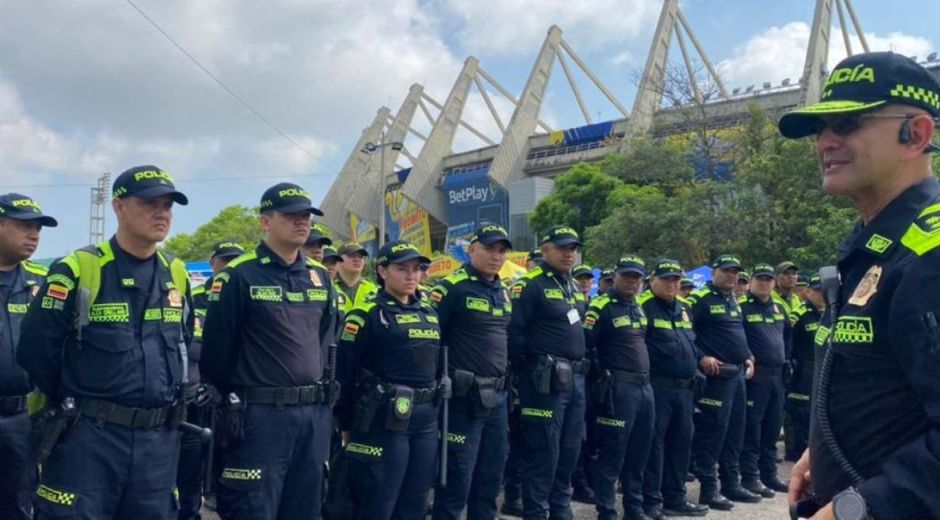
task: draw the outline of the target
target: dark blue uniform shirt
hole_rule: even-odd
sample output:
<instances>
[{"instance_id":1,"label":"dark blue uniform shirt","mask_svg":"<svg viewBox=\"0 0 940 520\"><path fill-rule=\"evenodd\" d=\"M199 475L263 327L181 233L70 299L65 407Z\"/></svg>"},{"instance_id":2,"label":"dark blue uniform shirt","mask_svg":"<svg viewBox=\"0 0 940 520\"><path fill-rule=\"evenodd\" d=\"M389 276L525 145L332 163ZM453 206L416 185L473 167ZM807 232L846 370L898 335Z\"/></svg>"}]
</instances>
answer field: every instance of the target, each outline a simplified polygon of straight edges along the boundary
<instances>
[{"instance_id":1,"label":"dark blue uniform shirt","mask_svg":"<svg viewBox=\"0 0 940 520\"><path fill-rule=\"evenodd\" d=\"M16 361L16 347L22 331L22 323L30 303L38 293L46 272L46 268L27 261L21 263L7 273L6 279L0 281L0 396L13 396L26 394L32 390L28 375Z\"/></svg>"},{"instance_id":2,"label":"dark blue uniform shirt","mask_svg":"<svg viewBox=\"0 0 940 520\"><path fill-rule=\"evenodd\" d=\"M741 297L740 303L744 319L744 326L749 350L753 354L758 372L763 367L782 367L786 362L788 351L787 345L791 331L789 318L783 306L769 297L766 301L762 301L751 293Z\"/></svg>"},{"instance_id":3,"label":"dark blue uniform shirt","mask_svg":"<svg viewBox=\"0 0 940 520\"><path fill-rule=\"evenodd\" d=\"M510 290L513 306L509 335L510 349L510 359L521 361L528 356L546 354L573 360L582 360L585 356L585 340L578 305L584 302L583 294L576 290L568 273L560 273L544 263L529 272L514 284Z\"/></svg>"},{"instance_id":4,"label":"dark blue uniform shirt","mask_svg":"<svg viewBox=\"0 0 940 520\"><path fill-rule=\"evenodd\" d=\"M697 373L698 361L703 356L695 345L695 336L691 319L691 312L687 305L677 298L671 302L658 297L651 291L647 291L638 296L638 302L642 305L648 321L646 331L646 344L649 351L651 375L679 379L689 379Z\"/></svg>"},{"instance_id":5,"label":"dark blue uniform shirt","mask_svg":"<svg viewBox=\"0 0 940 520\"><path fill-rule=\"evenodd\" d=\"M609 289L608 292L592 301L586 314L584 325L587 343L596 351L601 367L637 373L648 373L650 364L645 338L647 319L642 308L635 299L626 299L614 289Z\"/></svg>"},{"instance_id":6,"label":"dark blue uniform shirt","mask_svg":"<svg viewBox=\"0 0 940 520\"><path fill-rule=\"evenodd\" d=\"M737 301L732 294L723 294L709 282L705 287L692 292L688 297L693 313L693 324L697 346L705 355L714 357L725 363L742 365L750 357L741 309Z\"/></svg>"}]
</instances>

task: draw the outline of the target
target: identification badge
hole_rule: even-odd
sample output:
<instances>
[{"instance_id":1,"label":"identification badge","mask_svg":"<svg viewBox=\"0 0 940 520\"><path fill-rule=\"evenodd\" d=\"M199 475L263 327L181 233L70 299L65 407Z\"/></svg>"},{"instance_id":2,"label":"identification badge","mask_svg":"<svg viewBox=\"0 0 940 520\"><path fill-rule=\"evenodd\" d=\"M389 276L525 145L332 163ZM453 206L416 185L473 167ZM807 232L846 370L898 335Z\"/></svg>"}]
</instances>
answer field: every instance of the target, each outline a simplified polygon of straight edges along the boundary
<instances>
[{"instance_id":1,"label":"identification badge","mask_svg":"<svg viewBox=\"0 0 940 520\"><path fill-rule=\"evenodd\" d=\"M568 311L567 316L570 325L571 324L575 324L579 322L580 322L580 317L576 309L573 308Z\"/></svg>"},{"instance_id":2,"label":"identification badge","mask_svg":"<svg viewBox=\"0 0 940 520\"><path fill-rule=\"evenodd\" d=\"M871 298L877 291L877 287L883 271L883 267L875 265L868 270L861 280L848 301L849 304L861 307L865 306Z\"/></svg>"},{"instance_id":3,"label":"identification badge","mask_svg":"<svg viewBox=\"0 0 940 520\"><path fill-rule=\"evenodd\" d=\"M318 288L324 286L319 275L316 270L310 268L309 273L310 280L313 286Z\"/></svg>"}]
</instances>

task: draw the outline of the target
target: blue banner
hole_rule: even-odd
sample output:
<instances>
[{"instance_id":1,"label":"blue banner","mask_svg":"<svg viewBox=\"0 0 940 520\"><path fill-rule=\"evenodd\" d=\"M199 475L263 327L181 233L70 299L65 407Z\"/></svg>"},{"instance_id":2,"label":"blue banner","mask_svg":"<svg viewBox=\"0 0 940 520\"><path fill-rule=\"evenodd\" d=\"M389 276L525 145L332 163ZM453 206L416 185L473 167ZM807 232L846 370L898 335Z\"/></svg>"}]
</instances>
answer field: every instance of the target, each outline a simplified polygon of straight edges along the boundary
<instances>
[{"instance_id":1,"label":"blue banner","mask_svg":"<svg viewBox=\"0 0 940 520\"><path fill-rule=\"evenodd\" d=\"M448 244L453 245L468 238L481 223L493 223L508 228L508 194L488 178L489 164L485 164L476 169L449 175L443 178L442 187L444 193L448 228L447 235Z\"/></svg>"}]
</instances>

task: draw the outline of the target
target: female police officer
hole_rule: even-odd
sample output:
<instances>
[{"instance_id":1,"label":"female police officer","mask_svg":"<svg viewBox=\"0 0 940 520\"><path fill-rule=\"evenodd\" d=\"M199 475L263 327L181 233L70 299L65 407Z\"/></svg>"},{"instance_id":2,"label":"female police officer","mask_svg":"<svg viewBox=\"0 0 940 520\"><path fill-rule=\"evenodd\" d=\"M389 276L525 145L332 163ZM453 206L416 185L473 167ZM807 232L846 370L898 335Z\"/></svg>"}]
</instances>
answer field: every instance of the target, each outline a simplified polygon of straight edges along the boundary
<instances>
[{"instance_id":1,"label":"female police officer","mask_svg":"<svg viewBox=\"0 0 940 520\"><path fill-rule=\"evenodd\" d=\"M381 289L372 299L355 307L346 318L338 351L338 378L342 386L342 397L335 410L341 428L349 462L349 480L355 500L356 519L420 518L424 516L428 493L435 475L436 447L438 440L438 359L440 352L440 335L437 315L428 304L415 296L423 266L431 263L412 244L394 240L381 248L377 257L377 274Z\"/></svg>"}]
</instances>

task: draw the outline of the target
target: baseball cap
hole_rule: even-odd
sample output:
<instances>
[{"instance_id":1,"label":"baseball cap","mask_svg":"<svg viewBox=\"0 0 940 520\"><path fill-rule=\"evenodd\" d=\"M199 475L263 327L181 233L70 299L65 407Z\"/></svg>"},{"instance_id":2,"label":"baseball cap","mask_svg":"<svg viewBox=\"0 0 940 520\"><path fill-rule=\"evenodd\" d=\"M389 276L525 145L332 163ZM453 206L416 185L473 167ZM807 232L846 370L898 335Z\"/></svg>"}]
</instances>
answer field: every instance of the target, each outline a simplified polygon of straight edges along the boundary
<instances>
[{"instance_id":1,"label":"baseball cap","mask_svg":"<svg viewBox=\"0 0 940 520\"><path fill-rule=\"evenodd\" d=\"M535 249L528 254L527 261L535 261L539 260L543 258L543 255L539 249Z\"/></svg>"},{"instance_id":2,"label":"baseball cap","mask_svg":"<svg viewBox=\"0 0 940 520\"><path fill-rule=\"evenodd\" d=\"M680 287L683 288L695 287L694 281L690 278L682 278L680 281Z\"/></svg>"},{"instance_id":3,"label":"baseball cap","mask_svg":"<svg viewBox=\"0 0 940 520\"><path fill-rule=\"evenodd\" d=\"M479 227L471 237L470 242L479 242L487 246L495 244L499 242L504 242L509 249L512 249L512 245L508 237L508 232L501 226L494 224L487 224Z\"/></svg>"},{"instance_id":4,"label":"baseball cap","mask_svg":"<svg viewBox=\"0 0 940 520\"><path fill-rule=\"evenodd\" d=\"M244 248L234 241L224 241L216 244L213 248L213 252L210 258L233 258L244 254Z\"/></svg>"},{"instance_id":5,"label":"baseball cap","mask_svg":"<svg viewBox=\"0 0 940 520\"><path fill-rule=\"evenodd\" d=\"M728 254L722 254L715 258L712 264L713 268L721 269L732 268L741 268L741 262L736 256Z\"/></svg>"},{"instance_id":6,"label":"baseball cap","mask_svg":"<svg viewBox=\"0 0 940 520\"><path fill-rule=\"evenodd\" d=\"M749 272L742 270L741 270L738 275L738 280L739 282L743 281L745 282L749 282L751 276Z\"/></svg>"},{"instance_id":7,"label":"baseball cap","mask_svg":"<svg viewBox=\"0 0 940 520\"><path fill-rule=\"evenodd\" d=\"M821 278L817 273L809 277L808 284L811 289L821 289Z\"/></svg>"},{"instance_id":8,"label":"baseball cap","mask_svg":"<svg viewBox=\"0 0 940 520\"><path fill-rule=\"evenodd\" d=\"M589 276L593 278L594 274L591 266L584 264L580 264L573 267L571 271L571 275L576 278L583 276Z\"/></svg>"},{"instance_id":9,"label":"baseball cap","mask_svg":"<svg viewBox=\"0 0 940 520\"><path fill-rule=\"evenodd\" d=\"M797 278L796 286L807 286L809 283L809 279L810 278L805 275L801 274L799 274Z\"/></svg>"},{"instance_id":10,"label":"baseball cap","mask_svg":"<svg viewBox=\"0 0 940 520\"><path fill-rule=\"evenodd\" d=\"M609 280L614 278L615 271L611 268L606 268L601 271L601 278Z\"/></svg>"},{"instance_id":11,"label":"baseball cap","mask_svg":"<svg viewBox=\"0 0 940 520\"><path fill-rule=\"evenodd\" d=\"M284 182L270 187L263 194L261 199L260 208L262 211L269 210L273 210L283 213L294 213L304 211L320 216L323 215L322 211L312 205L311 199L309 193L298 185L292 183Z\"/></svg>"},{"instance_id":12,"label":"baseball cap","mask_svg":"<svg viewBox=\"0 0 940 520\"><path fill-rule=\"evenodd\" d=\"M53 217L43 214L38 203L33 199L27 196L16 193L9 193L0 196L0 217L5 217L17 220L32 220L37 221L40 225L48 227L56 227L58 223Z\"/></svg>"},{"instance_id":13,"label":"baseball cap","mask_svg":"<svg viewBox=\"0 0 940 520\"><path fill-rule=\"evenodd\" d=\"M670 259L660 259L656 264L654 268L653 275L660 278L669 277L674 277L681 278L683 273L682 272L681 266L678 261Z\"/></svg>"},{"instance_id":14,"label":"baseball cap","mask_svg":"<svg viewBox=\"0 0 940 520\"><path fill-rule=\"evenodd\" d=\"M799 271L799 267L795 263L791 261L785 261L778 263L775 269L775 274L781 274L789 270L794 270Z\"/></svg>"},{"instance_id":15,"label":"baseball cap","mask_svg":"<svg viewBox=\"0 0 940 520\"><path fill-rule=\"evenodd\" d=\"M342 256L338 252L334 246L330 245L323 245L324 262L329 261L335 261L342 262L343 260Z\"/></svg>"},{"instance_id":16,"label":"baseball cap","mask_svg":"<svg viewBox=\"0 0 940 520\"><path fill-rule=\"evenodd\" d=\"M774 268L770 265L765 263L755 265L751 273L753 277L768 277L772 278L775 276L775 272Z\"/></svg>"},{"instance_id":17,"label":"baseball cap","mask_svg":"<svg viewBox=\"0 0 940 520\"><path fill-rule=\"evenodd\" d=\"M575 244L573 245L582 246L578 233L571 227L560 225L550 227L543 236L541 242L543 244L550 242L557 246L565 246Z\"/></svg>"},{"instance_id":18,"label":"baseball cap","mask_svg":"<svg viewBox=\"0 0 940 520\"><path fill-rule=\"evenodd\" d=\"M144 165L131 168L121 173L115 180L112 187L112 198L122 198L133 196L143 199L151 199L161 196L170 195L175 203L182 205L188 205L188 199L183 193L176 190L172 177L166 172L154 165Z\"/></svg>"},{"instance_id":19,"label":"baseball cap","mask_svg":"<svg viewBox=\"0 0 940 520\"><path fill-rule=\"evenodd\" d=\"M645 262L640 257L633 255L627 255L619 259L617 263L616 270L617 274L633 273L638 274L642 277L646 276Z\"/></svg>"},{"instance_id":20,"label":"baseball cap","mask_svg":"<svg viewBox=\"0 0 940 520\"><path fill-rule=\"evenodd\" d=\"M778 127L783 137L798 138L817 133L822 127L825 118L837 115L861 113L873 110L889 104L903 104L923 109L935 118L940 116L940 83L929 71L909 58L892 52L872 52L851 56L840 62L829 76L823 86L821 101L789 112L780 119Z\"/></svg>"},{"instance_id":21,"label":"baseball cap","mask_svg":"<svg viewBox=\"0 0 940 520\"><path fill-rule=\"evenodd\" d=\"M405 241L397 240L385 244L379 251L376 261L378 265L386 265L405 262L416 259L423 264L430 264L431 260L425 256L413 245Z\"/></svg>"},{"instance_id":22,"label":"baseball cap","mask_svg":"<svg viewBox=\"0 0 940 520\"><path fill-rule=\"evenodd\" d=\"M359 253L368 256L369 254L367 249L360 244L354 242L350 242L345 244L338 249L338 254L343 255L353 255Z\"/></svg>"},{"instance_id":23,"label":"baseball cap","mask_svg":"<svg viewBox=\"0 0 940 520\"><path fill-rule=\"evenodd\" d=\"M318 243L325 245L331 245L333 240L328 237L329 232L322 224L316 223L311 224L311 231L304 245L314 245Z\"/></svg>"}]
</instances>

